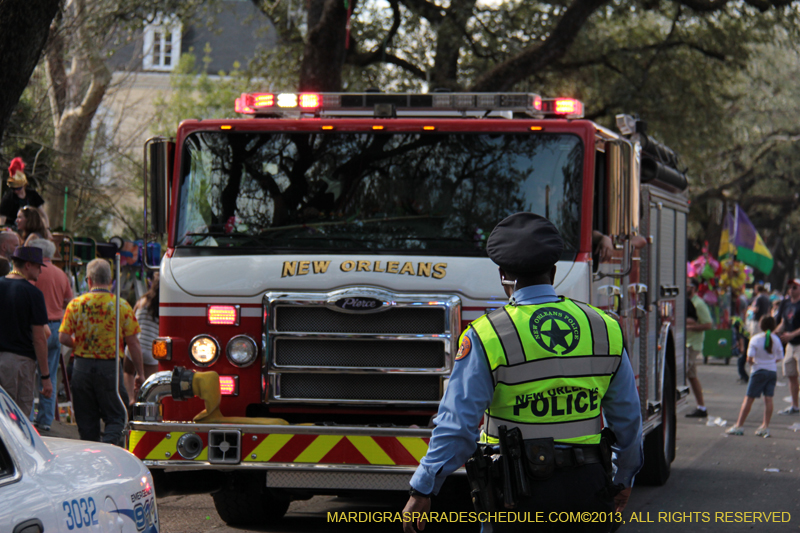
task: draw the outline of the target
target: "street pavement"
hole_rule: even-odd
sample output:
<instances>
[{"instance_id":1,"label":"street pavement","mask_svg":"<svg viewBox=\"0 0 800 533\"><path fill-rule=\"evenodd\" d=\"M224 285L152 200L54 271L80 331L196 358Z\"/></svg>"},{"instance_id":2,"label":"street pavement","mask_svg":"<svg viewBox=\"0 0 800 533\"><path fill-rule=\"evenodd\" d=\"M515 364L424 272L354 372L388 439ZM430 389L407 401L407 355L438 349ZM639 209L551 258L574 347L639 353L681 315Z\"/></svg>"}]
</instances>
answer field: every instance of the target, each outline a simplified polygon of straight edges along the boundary
<instances>
[{"instance_id":1,"label":"street pavement","mask_svg":"<svg viewBox=\"0 0 800 533\"><path fill-rule=\"evenodd\" d=\"M800 416L778 416L777 411L789 405L789 393L787 383L780 373L775 393L775 409L770 426L772 437L764 439L753 434L760 425L763 414L763 399L756 400L745 424L743 436L729 436L724 432L735 423L747 386L738 384L735 361L725 366L720 360L710 359L708 365L698 365L698 376L702 384L709 417L708 421L686 418L679 412L676 456L669 481L662 487L634 487L632 500L625 513L627 524L622 530L650 533L679 533L681 529L692 532L787 531L800 531L800 459ZM790 512L791 520L787 523L730 522L725 520L749 519L754 521L755 516L717 515L717 513ZM650 519L654 522L638 523L630 521L632 512L641 513L637 518ZM695 402L692 397L685 412L694 409Z\"/></svg>"},{"instance_id":2,"label":"street pavement","mask_svg":"<svg viewBox=\"0 0 800 533\"><path fill-rule=\"evenodd\" d=\"M800 433L790 426L800 429L800 416L777 416L777 411L788 405L788 387L780 375L775 395L775 412L771 425L771 438L764 439L753 435L760 424L763 411L763 400L756 401L746 423L744 436L729 436L724 433L735 421L747 386L738 384L735 363L724 365L720 360L710 359L709 364L698 367L710 417L706 420L684 418L684 413L694 408L693 398L678 416L677 450L670 480L662 487L635 486L631 500L623 515L626 524L619 530L623 532L659 533L764 531L769 532L800 531ZM406 498L395 495L387 498L355 499L351 498L319 497L292 503L283 522L252 531L300 532L357 531L401 531L400 524L332 524L327 521L328 511L400 511ZM222 532L245 531L227 527L218 516L209 495L167 496L158 500L162 531L167 533ZM471 524L428 524L426 532L477 531ZM50 434L75 438L77 434L75 427L57 423Z\"/></svg>"}]
</instances>

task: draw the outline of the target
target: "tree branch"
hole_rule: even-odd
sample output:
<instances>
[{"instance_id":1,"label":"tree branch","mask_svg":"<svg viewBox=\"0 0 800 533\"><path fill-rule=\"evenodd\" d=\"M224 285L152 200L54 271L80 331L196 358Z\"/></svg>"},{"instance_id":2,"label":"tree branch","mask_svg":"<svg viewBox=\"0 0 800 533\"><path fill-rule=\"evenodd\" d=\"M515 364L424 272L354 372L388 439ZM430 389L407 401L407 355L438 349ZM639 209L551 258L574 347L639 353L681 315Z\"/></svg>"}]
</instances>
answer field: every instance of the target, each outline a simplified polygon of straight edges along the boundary
<instances>
[{"instance_id":1,"label":"tree branch","mask_svg":"<svg viewBox=\"0 0 800 533\"><path fill-rule=\"evenodd\" d=\"M436 43L434 65L430 78L432 86L456 90L460 89L458 82L458 66L461 48L466 31L466 22L472 13L476 0L462 0L458 2L452 2L438 28Z\"/></svg>"},{"instance_id":2,"label":"tree branch","mask_svg":"<svg viewBox=\"0 0 800 533\"><path fill-rule=\"evenodd\" d=\"M68 78L64 66L65 42L55 23L50 27L50 36L45 48L45 71L48 84L48 97L50 104L52 121L56 129L66 104Z\"/></svg>"},{"instance_id":3,"label":"tree branch","mask_svg":"<svg viewBox=\"0 0 800 533\"><path fill-rule=\"evenodd\" d=\"M671 41L673 42L651 44L639 47L626 47L615 49L596 57L592 57L579 61L572 61L558 62L550 67L552 70L561 72L571 70L592 66L603 65L621 74L623 72L611 63L611 57L615 55L634 54L655 50L664 49L685 47L695 51L709 58L723 62L728 59L724 53L706 49L697 44L685 41Z\"/></svg>"},{"instance_id":4,"label":"tree branch","mask_svg":"<svg viewBox=\"0 0 800 533\"><path fill-rule=\"evenodd\" d=\"M483 91L490 91L507 90L533 73L563 57L569 47L590 16L600 7L605 4L608 0L574 0L562 17L550 35L543 43L530 46L514 57L507 60L491 69L477 79L469 90L478 92Z\"/></svg>"},{"instance_id":5,"label":"tree branch","mask_svg":"<svg viewBox=\"0 0 800 533\"><path fill-rule=\"evenodd\" d=\"M345 58L345 38L348 13L341 0L312 0L309 9L309 29L300 70L299 91L330 92L340 91L342 86L342 64ZM357 0L349 0L350 9L355 9L357 5ZM312 20L311 13L313 9L320 17L316 20Z\"/></svg>"},{"instance_id":6,"label":"tree branch","mask_svg":"<svg viewBox=\"0 0 800 533\"><path fill-rule=\"evenodd\" d=\"M393 39L400 27L402 23L398 0L389 0L393 10L393 23L387 35L375 49L369 52L357 53L357 43L351 35L352 45L346 59L347 63L357 66L364 66L379 62L386 53L386 49L388 45ZM405 61L393 56L396 61L404 61L406 65L419 71L419 69ZM399 63L392 61L386 61L396 64Z\"/></svg>"},{"instance_id":7,"label":"tree branch","mask_svg":"<svg viewBox=\"0 0 800 533\"><path fill-rule=\"evenodd\" d=\"M432 24L437 25L445 19L445 13L443 9L433 3L426 0L401 0L403 4L415 13L427 20Z\"/></svg>"},{"instance_id":8,"label":"tree branch","mask_svg":"<svg viewBox=\"0 0 800 533\"><path fill-rule=\"evenodd\" d=\"M418 79L427 80L427 72L408 61L390 53L378 54L372 52L363 54L356 54L348 56L348 64L362 67L381 62L392 64L397 66L408 72Z\"/></svg>"},{"instance_id":9,"label":"tree branch","mask_svg":"<svg viewBox=\"0 0 800 533\"><path fill-rule=\"evenodd\" d=\"M739 171L737 176L715 187L708 189L694 197L694 203L699 204L714 198L723 198L723 191L735 188L746 189L752 186L757 180L756 172L757 168L757 163L767 155L778 145L784 143L794 143L800 141L800 134L794 134L790 135L782 133L778 133L769 136L758 149L747 165Z\"/></svg>"}]
</instances>

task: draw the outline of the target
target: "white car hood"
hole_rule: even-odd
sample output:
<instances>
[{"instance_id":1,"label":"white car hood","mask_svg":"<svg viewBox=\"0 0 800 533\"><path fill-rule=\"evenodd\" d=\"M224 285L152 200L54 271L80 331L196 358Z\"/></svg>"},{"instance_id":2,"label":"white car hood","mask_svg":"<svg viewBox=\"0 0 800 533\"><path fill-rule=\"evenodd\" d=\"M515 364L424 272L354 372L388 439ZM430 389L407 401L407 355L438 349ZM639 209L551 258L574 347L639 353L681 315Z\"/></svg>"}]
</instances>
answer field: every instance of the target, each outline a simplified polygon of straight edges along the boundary
<instances>
[{"instance_id":1,"label":"white car hood","mask_svg":"<svg viewBox=\"0 0 800 533\"><path fill-rule=\"evenodd\" d=\"M104 485L122 485L129 484L131 479L140 478L148 474L146 467L127 450L116 446L85 441L47 437L42 439L53 456L44 467L48 478L58 486L68 490L84 490L93 485L97 487L97 480L102 478ZM85 474L87 465L91 465L92 475L88 477Z\"/></svg>"}]
</instances>

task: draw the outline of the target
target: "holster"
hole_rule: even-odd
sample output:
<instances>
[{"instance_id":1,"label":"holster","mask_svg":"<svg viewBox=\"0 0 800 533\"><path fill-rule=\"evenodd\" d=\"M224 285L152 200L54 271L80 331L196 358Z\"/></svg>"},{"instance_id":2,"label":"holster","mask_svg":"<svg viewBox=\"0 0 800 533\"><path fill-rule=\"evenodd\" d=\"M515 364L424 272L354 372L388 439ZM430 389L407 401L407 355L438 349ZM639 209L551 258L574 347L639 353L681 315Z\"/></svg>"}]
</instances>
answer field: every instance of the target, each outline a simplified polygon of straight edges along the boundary
<instances>
[{"instance_id":1,"label":"holster","mask_svg":"<svg viewBox=\"0 0 800 533\"><path fill-rule=\"evenodd\" d=\"M532 480L544 480L548 479L552 476L556 469L555 454L555 446L553 438L544 438L540 439L529 439L524 441L525 470Z\"/></svg>"},{"instance_id":2,"label":"holster","mask_svg":"<svg viewBox=\"0 0 800 533\"><path fill-rule=\"evenodd\" d=\"M473 455L469 458L465 464L471 490L471 498L476 512L492 512L496 510L496 499L495 482L497 466L490 448L485 446L479 445Z\"/></svg>"},{"instance_id":3,"label":"holster","mask_svg":"<svg viewBox=\"0 0 800 533\"><path fill-rule=\"evenodd\" d=\"M612 458L612 452L611 447L616 441L616 435L607 427L601 431L600 448L601 462L608 476L611 477L613 473Z\"/></svg>"},{"instance_id":4,"label":"holster","mask_svg":"<svg viewBox=\"0 0 800 533\"><path fill-rule=\"evenodd\" d=\"M601 433L600 448L600 453L601 463L606 473L607 483L606 487L601 492L601 496L612 499L624 489L624 484L613 484L613 476L612 453L611 446L616 443L616 435L608 427L604 427Z\"/></svg>"}]
</instances>

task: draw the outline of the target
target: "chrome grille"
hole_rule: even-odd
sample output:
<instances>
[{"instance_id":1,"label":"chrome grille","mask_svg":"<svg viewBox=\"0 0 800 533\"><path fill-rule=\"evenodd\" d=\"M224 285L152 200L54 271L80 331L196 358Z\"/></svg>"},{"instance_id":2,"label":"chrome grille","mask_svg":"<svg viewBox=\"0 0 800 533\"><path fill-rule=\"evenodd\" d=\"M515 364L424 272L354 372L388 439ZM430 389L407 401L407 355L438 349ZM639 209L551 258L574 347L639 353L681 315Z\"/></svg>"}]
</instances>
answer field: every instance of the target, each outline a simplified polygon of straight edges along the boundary
<instances>
[{"instance_id":1,"label":"chrome grille","mask_svg":"<svg viewBox=\"0 0 800 533\"><path fill-rule=\"evenodd\" d=\"M358 340L334 339L323 341L305 338L278 338L275 344L275 366L303 366L357 368L445 368L445 343L441 341L387 340Z\"/></svg>"},{"instance_id":2,"label":"chrome grille","mask_svg":"<svg viewBox=\"0 0 800 533\"><path fill-rule=\"evenodd\" d=\"M345 313L322 307L284 306L276 306L275 311L275 327L276 331L308 332L372 333L377 334L441 334L446 332L445 310L441 308L406 307L390 309L376 313L362 314Z\"/></svg>"},{"instance_id":3,"label":"chrome grille","mask_svg":"<svg viewBox=\"0 0 800 533\"><path fill-rule=\"evenodd\" d=\"M401 294L363 287L323 293L268 293L264 299L266 325L268 390L270 402L353 403L365 401L386 404L402 403L435 405L441 398L444 378L449 375L460 329L461 309L460 299L451 295ZM382 302L378 311L345 311L335 305L344 298L365 298Z\"/></svg>"},{"instance_id":4,"label":"chrome grille","mask_svg":"<svg viewBox=\"0 0 800 533\"><path fill-rule=\"evenodd\" d=\"M278 389L281 397L288 398L332 401L331 399L347 401L410 402L428 401L433 402L440 400L441 378L435 375L406 375L346 374L289 374L280 375Z\"/></svg>"}]
</instances>

